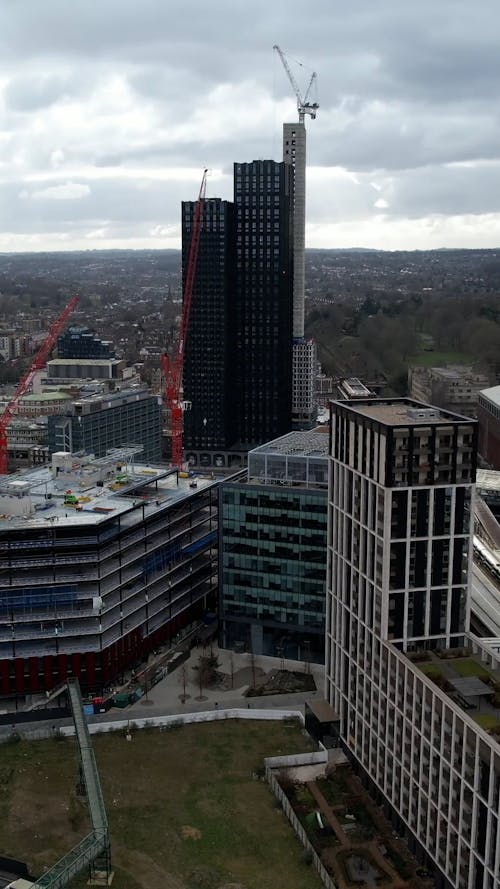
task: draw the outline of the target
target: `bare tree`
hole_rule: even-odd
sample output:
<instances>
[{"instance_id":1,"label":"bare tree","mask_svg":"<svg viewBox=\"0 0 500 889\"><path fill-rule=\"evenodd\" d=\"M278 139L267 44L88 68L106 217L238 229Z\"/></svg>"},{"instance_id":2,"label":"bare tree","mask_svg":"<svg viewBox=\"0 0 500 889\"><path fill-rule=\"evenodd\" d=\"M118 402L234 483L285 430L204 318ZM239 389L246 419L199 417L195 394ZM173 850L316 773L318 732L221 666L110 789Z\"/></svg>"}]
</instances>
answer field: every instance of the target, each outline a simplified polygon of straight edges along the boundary
<instances>
[{"instance_id":1,"label":"bare tree","mask_svg":"<svg viewBox=\"0 0 500 889\"><path fill-rule=\"evenodd\" d=\"M253 651L253 649L251 649L250 654L250 663L252 674L252 682L254 689L256 686L256 660L255 655Z\"/></svg>"},{"instance_id":2,"label":"bare tree","mask_svg":"<svg viewBox=\"0 0 500 889\"><path fill-rule=\"evenodd\" d=\"M229 663L231 682L231 687L233 690L234 686L234 656L232 651L230 652Z\"/></svg>"},{"instance_id":3,"label":"bare tree","mask_svg":"<svg viewBox=\"0 0 500 889\"><path fill-rule=\"evenodd\" d=\"M178 697L180 697L182 703L184 703L190 696L186 691L188 679L188 670L186 664L183 664L180 671L179 677L179 681L182 687L182 694Z\"/></svg>"}]
</instances>

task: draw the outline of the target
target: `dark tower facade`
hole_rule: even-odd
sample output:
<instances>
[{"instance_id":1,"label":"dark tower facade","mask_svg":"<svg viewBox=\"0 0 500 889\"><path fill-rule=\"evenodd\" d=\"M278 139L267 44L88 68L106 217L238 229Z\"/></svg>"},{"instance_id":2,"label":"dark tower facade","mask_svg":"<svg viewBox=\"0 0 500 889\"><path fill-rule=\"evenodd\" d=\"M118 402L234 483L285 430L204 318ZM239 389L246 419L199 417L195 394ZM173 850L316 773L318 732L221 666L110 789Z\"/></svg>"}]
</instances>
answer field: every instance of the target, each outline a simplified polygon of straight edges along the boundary
<instances>
[{"instance_id":1,"label":"dark tower facade","mask_svg":"<svg viewBox=\"0 0 500 889\"><path fill-rule=\"evenodd\" d=\"M235 225L236 250L234 317L234 379L237 395L235 418L236 439L238 446L244 450L291 431L292 390L293 288L293 237L292 204L293 170L290 165L270 160L234 164Z\"/></svg>"},{"instance_id":2,"label":"dark tower facade","mask_svg":"<svg viewBox=\"0 0 500 889\"><path fill-rule=\"evenodd\" d=\"M57 344L57 354L58 358L74 359L78 358L89 359L110 359L115 357L115 350L111 342L102 340L88 328L83 326L72 326L64 333L58 337Z\"/></svg>"},{"instance_id":3,"label":"dark tower facade","mask_svg":"<svg viewBox=\"0 0 500 889\"><path fill-rule=\"evenodd\" d=\"M184 444L187 452L203 449L208 453L228 448L233 433L231 411L232 400L231 371L229 366L231 302L234 284L234 223L233 204L219 199L208 199L205 203L197 266L192 299L189 329L185 348L183 381L184 399L192 405L184 414ZM195 206L195 202L182 202L182 252L183 274L185 279Z\"/></svg>"}]
</instances>

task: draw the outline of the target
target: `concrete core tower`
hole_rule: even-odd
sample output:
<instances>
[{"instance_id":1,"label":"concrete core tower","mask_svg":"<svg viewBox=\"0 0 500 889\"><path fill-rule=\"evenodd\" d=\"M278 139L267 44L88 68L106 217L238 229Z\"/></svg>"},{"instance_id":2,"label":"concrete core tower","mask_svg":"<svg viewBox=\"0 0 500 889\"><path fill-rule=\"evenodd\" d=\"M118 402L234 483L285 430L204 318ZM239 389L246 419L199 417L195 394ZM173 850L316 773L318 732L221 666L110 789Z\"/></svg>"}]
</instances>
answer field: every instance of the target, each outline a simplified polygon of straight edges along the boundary
<instances>
[{"instance_id":1,"label":"concrete core tower","mask_svg":"<svg viewBox=\"0 0 500 889\"><path fill-rule=\"evenodd\" d=\"M304 341L305 254L306 141L306 131L304 122L283 123L283 161L293 167L294 173L293 211L294 233L293 326L293 365L292 426L297 429L309 428L315 420L314 388L313 383L316 370L316 347L314 341Z\"/></svg>"}]
</instances>

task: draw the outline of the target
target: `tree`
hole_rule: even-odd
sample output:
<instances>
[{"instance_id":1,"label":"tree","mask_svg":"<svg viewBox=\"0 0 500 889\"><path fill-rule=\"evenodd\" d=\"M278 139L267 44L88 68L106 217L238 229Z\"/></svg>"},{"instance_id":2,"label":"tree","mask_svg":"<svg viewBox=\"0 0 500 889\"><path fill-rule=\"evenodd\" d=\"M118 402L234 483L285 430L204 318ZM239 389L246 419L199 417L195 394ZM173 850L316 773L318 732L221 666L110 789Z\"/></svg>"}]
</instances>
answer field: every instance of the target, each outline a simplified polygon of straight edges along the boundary
<instances>
[{"instance_id":1,"label":"tree","mask_svg":"<svg viewBox=\"0 0 500 889\"><path fill-rule=\"evenodd\" d=\"M180 671L179 677L179 681L182 687L182 692L180 696L181 702L184 703L190 696L186 691L188 679L188 670L186 664L183 664ZM201 696L201 689L200 694Z\"/></svg>"},{"instance_id":2,"label":"tree","mask_svg":"<svg viewBox=\"0 0 500 889\"><path fill-rule=\"evenodd\" d=\"M203 688L209 687L214 684L217 677L217 670L220 665L215 655L201 655L198 660L198 664L193 667L193 669L197 675L197 679L199 687L199 695L198 700L202 700L206 699L203 695Z\"/></svg>"}]
</instances>

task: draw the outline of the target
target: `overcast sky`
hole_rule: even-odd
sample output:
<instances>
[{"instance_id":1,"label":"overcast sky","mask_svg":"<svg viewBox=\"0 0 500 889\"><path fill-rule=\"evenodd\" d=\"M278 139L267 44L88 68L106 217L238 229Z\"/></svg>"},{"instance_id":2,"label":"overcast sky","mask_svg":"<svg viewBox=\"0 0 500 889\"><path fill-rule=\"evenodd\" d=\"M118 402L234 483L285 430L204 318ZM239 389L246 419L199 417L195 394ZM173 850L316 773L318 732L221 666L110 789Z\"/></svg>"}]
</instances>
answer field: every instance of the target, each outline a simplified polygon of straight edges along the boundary
<instances>
[{"instance_id":1,"label":"overcast sky","mask_svg":"<svg viewBox=\"0 0 500 889\"><path fill-rule=\"evenodd\" d=\"M308 122L307 247L377 247L391 249L500 246L500 5L497 0L292 0L175 0L0 0L0 251L124 247L180 247L180 200L196 198L204 166L212 169L207 195L232 198L232 161L281 156L281 122L297 118L295 98L272 44L280 43L301 86L305 88L312 70L318 71L318 119Z\"/></svg>"}]
</instances>

